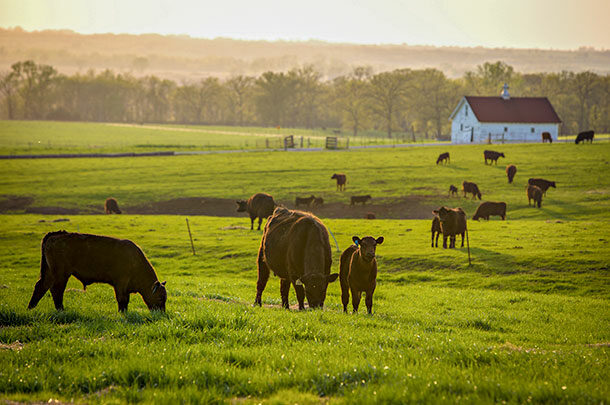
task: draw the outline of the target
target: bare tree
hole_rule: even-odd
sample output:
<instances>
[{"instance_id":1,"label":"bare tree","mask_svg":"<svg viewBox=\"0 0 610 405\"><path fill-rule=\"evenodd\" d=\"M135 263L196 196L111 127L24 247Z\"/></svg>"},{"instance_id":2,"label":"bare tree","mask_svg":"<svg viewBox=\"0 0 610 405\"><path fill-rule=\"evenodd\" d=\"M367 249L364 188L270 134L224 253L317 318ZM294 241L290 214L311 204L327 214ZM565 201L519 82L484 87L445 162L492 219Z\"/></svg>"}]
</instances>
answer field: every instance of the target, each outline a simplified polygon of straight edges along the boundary
<instances>
[{"instance_id":1,"label":"bare tree","mask_svg":"<svg viewBox=\"0 0 610 405\"><path fill-rule=\"evenodd\" d=\"M410 70L396 70L392 72L386 72L380 73L372 77L370 81L370 85L368 94L371 102L370 104L371 112L382 120L387 132L389 138L392 138L392 133L395 115L404 103L403 97L405 94L407 86L407 75Z\"/></svg>"}]
</instances>

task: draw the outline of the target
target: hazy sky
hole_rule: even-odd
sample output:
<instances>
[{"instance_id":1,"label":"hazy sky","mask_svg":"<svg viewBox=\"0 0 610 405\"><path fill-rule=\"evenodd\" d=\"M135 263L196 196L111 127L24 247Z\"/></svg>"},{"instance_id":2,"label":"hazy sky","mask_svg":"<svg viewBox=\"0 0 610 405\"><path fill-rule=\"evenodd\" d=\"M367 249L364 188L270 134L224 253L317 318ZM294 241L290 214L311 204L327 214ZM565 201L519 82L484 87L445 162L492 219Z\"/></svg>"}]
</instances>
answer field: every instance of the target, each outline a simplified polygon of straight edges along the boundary
<instances>
[{"instance_id":1,"label":"hazy sky","mask_svg":"<svg viewBox=\"0 0 610 405\"><path fill-rule=\"evenodd\" d=\"M376 44L383 43L418 45L442 45L563 49L573 49L583 46L592 46L599 49L610 49L610 0L299 0L51 0L0 0L0 28L19 26L29 31L47 29L69 29L83 33L134 33L184 34L205 38L227 37L240 39L301 40L315 39L336 42Z\"/></svg>"}]
</instances>

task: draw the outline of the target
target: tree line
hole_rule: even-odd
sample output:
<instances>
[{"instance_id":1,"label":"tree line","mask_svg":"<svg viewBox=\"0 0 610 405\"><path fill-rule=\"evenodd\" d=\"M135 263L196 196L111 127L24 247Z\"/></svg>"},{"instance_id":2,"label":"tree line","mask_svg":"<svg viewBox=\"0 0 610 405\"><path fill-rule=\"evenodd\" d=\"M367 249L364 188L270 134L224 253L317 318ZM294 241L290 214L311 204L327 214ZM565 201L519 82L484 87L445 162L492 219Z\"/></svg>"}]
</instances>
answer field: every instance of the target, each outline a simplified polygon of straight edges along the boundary
<instances>
[{"instance_id":1,"label":"tree line","mask_svg":"<svg viewBox=\"0 0 610 405\"><path fill-rule=\"evenodd\" d=\"M574 72L521 74L502 61L484 63L457 80L448 78L438 69L401 69L374 74L371 67L355 67L350 74L323 81L321 74L310 65L284 72L266 72L257 77L237 75L223 81L211 76L194 83L179 83L154 76L136 77L107 70L97 73L91 70L85 74L63 75L51 66L29 60L12 64L11 70L0 74L0 116L5 119L184 124L320 128L341 128L356 136L374 131L386 133L389 138L397 134L438 138L447 137L450 132L449 116L463 95L499 96L503 83L509 83L512 97L548 97L562 120L561 133L572 134L589 128L602 133L610 132L610 77L589 72Z\"/></svg>"}]
</instances>

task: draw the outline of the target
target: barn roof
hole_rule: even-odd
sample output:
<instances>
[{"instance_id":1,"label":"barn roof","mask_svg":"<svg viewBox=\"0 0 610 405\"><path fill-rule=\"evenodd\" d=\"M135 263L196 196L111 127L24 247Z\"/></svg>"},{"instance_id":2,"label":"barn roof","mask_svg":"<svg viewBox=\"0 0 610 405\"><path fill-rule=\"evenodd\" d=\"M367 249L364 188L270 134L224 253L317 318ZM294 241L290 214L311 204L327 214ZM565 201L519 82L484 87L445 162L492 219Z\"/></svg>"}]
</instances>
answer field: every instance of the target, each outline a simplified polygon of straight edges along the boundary
<instances>
[{"instance_id":1,"label":"barn roof","mask_svg":"<svg viewBox=\"0 0 610 405\"><path fill-rule=\"evenodd\" d=\"M550 102L546 97L512 97L506 100L501 97L464 96L479 122L516 123L562 123Z\"/></svg>"}]
</instances>

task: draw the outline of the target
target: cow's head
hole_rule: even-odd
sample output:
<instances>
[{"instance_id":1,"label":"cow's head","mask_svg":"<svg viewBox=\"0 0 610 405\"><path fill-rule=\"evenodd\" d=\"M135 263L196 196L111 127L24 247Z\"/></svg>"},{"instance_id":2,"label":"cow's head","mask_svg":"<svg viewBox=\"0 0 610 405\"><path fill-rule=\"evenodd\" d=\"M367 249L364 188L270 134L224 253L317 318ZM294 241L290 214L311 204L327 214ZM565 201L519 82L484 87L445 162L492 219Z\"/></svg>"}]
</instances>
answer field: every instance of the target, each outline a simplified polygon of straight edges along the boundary
<instances>
[{"instance_id":1,"label":"cow's head","mask_svg":"<svg viewBox=\"0 0 610 405\"><path fill-rule=\"evenodd\" d=\"M353 236L352 240L353 240L356 245L359 249L359 253L362 258L366 261L370 262L375 258L376 250L376 246L382 244L384 240L384 237L379 237L376 239L370 236L365 237L361 239L357 236Z\"/></svg>"},{"instance_id":2,"label":"cow's head","mask_svg":"<svg viewBox=\"0 0 610 405\"><path fill-rule=\"evenodd\" d=\"M243 212L247 211L247 201L241 200L237 200L236 202L238 206L237 211L238 212Z\"/></svg>"},{"instance_id":3,"label":"cow's head","mask_svg":"<svg viewBox=\"0 0 610 405\"><path fill-rule=\"evenodd\" d=\"M550 186L554 188L556 188L556 184L553 180L553 182L550 182Z\"/></svg>"},{"instance_id":4,"label":"cow's head","mask_svg":"<svg viewBox=\"0 0 610 405\"><path fill-rule=\"evenodd\" d=\"M504 153L499 153L499 156L504 158L505 157Z\"/></svg>"},{"instance_id":5,"label":"cow's head","mask_svg":"<svg viewBox=\"0 0 610 405\"><path fill-rule=\"evenodd\" d=\"M333 174L331 178L332 179L336 179L338 177L337 174Z\"/></svg>"},{"instance_id":6,"label":"cow's head","mask_svg":"<svg viewBox=\"0 0 610 405\"><path fill-rule=\"evenodd\" d=\"M311 274L302 276L296 283L296 285L302 285L304 288L306 297L310 308L322 308L325 300L328 284L335 281L339 275L337 272L329 275L321 274Z\"/></svg>"},{"instance_id":7,"label":"cow's head","mask_svg":"<svg viewBox=\"0 0 610 405\"><path fill-rule=\"evenodd\" d=\"M167 298L167 293L165 287L166 281L160 283L158 280L153 284L151 294L146 302L146 304L150 310L156 310L165 311L165 305Z\"/></svg>"},{"instance_id":8,"label":"cow's head","mask_svg":"<svg viewBox=\"0 0 610 405\"><path fill-rule=\"evenodd\" d=\"M441 221L442 221L446 220L450 212L450 211L447 207L443 206L437 210L434 210L432 211L434 215L438 216Z\"/></svg>"}]
</instances>

